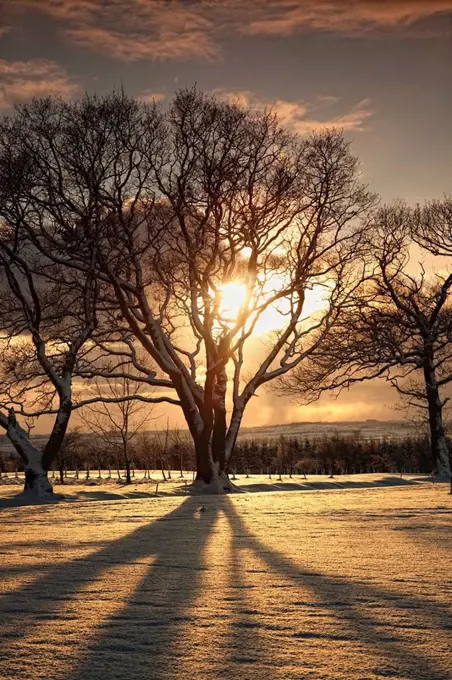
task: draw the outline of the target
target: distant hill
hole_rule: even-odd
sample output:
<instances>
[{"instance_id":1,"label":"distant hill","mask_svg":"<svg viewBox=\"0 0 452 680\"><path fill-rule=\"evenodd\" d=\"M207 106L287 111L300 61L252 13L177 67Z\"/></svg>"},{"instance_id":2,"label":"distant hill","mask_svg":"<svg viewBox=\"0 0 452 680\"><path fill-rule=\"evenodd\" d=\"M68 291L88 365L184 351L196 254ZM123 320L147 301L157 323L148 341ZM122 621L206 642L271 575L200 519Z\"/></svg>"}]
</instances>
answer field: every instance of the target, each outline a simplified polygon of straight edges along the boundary
<instances>
[{"instance_id":1,"label":"distant hill","mask_svg":"<svg viewBox=\"0 0 452 680\"><path fill-rule=\"evenodd\" d=\"M353 434L366 439L401 438L416 434L419 430L411 422L398 420L390 421L384 421L370 419L363 421L350 421L328 422L313 421L254 427L242 427L239 436L239 440L251 440L276 439L281 436L299 438L317 438L336 435L345 436ZM5 435L0 435L0 450L7 451L14 449ZM48 435L37 435L31 438L36 446L42 446L45 442ZM90 433L86 433L87 438L95 437Z\"/></svg>"},{"instance_id":2,"label":"distant hill","mask_svg":"<svg viewBox=\"0 0 452 680\"><path fill-rule=\"evenodd\" d=\"M328 422L313 421L267 426L242 428L239 439L255 439L276 438L282 435L286 437L303 437L316 438L337 435L345 436L353 433L362 437L380 439L385 437L400 438L415 434L418 430L411 422L398 420L390 421L382 421L370 419L363 421L350 421Z\"/></svg>"}]
</instances>

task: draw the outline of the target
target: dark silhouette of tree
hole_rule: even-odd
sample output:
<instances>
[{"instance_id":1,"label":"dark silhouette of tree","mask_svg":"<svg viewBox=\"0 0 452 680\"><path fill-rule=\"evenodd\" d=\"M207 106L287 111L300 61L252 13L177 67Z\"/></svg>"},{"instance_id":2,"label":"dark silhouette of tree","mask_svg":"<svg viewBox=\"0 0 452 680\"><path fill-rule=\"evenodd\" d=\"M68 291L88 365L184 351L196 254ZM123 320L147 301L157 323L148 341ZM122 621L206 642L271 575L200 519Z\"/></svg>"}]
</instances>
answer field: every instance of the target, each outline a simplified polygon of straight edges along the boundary
<instances>
[{"instance_id":1,"label":"dark silhouette of tree","mask_svg":"<svg viewBox=\"0 0 452 680\"><path fill-rule=\"evenodd\" d=\"M0 275L2 294L0 347L2 358L0 373L0 424L25 465L25 492L45 498L53 493L47 473L56 457L65 435L73 407L73 394L72 385L77 366L87 349L87 345L97 325L96 303L98 288L91 271L76 277L40 254L24 236L18 223L13 229L3 223L0 234ZM22 427L17 420L18 414L27 418L35 418L49 412L55 415L52 430L44 446L40 449L33 445L26 427ZM15 197L14 188L10 187L12 201ZM27 204L21 204L25 213ZM3 193L7 189L2 182Z\"/></svg>"},{"instance_id":2,"label":"dark silhouette of tree","mask_svg":"<svg viewBox=\"0 0 452 680\"><path fill-rule=\"evenodd\" d=\"M413 230L425 235L418 242L425 243L432 223L441 234L449 228L447 203L428 204L422 209L413 210L401 203L380 209L375 217L374 227L369 234L370 252L375 268L373 277L363 284L354 301L342 315L341 320L313 357L308 372L297 371L281 381L279 387L284 392L314 398L327 389L341 389L359 381L385 376L410 405L425 410L428 418L432 460L439 476L450 477L450 457L444 430L442 411L449 398L441 396L442 391L452 380L452 314L451 301L452 273L438 273L428 276L422 262L418 266L418 273L414 274L410 247Z\"/></svg>"}]
</instances>

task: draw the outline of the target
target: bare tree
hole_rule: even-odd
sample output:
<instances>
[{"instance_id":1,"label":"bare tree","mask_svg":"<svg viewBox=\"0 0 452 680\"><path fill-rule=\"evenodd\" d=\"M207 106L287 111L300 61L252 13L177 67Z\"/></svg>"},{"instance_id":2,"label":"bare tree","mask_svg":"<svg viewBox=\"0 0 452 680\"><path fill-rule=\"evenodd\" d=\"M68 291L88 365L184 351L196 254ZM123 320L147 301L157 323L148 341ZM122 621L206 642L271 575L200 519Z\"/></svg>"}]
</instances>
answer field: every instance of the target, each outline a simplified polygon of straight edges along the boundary
<instances>
[{"instance_id":1,"label":"bare tree","mask_svg":"<svg viewBox=\"0 0 452 680\"><path fill-rule=\"evenodd\" d=\"M91 381L87 389L97 400L85 406L78 412L79 417L92 433L97 436L108 449L108 453L112 452L118 460L118 471L120 468L119 460L123 462L126 473L126 483L131 484L132 446L135 437L152 418L152 409L143 394L143 385L131 379L121 378L97 378Z\"/></svg>"},{"instance_id":2,"label":"bare tree","mask_svg":"<svg viewBox=\"0 0 452 680\"><path fill-rule=\"evenodd\" d=\"M2 138L34 163L14 166L15 173L28 174L20 189L34 209L23 216L20 199L7 201L3 214L10 224L22 224L34 244L57 263L84 273L88 256L95 252L97 278L115 314L105 315L106 335L99 349L118 360L109 375L123 375L122 361L132 362L137 380L160 389L159 399L181 407L195 447L198 480L214 490L232 489L226 474L246 406L259 388L295 368L320 346L338 320L361 275L353 263L362 241L362 226L374 198L359 181L358 166L340 132L323 132L302 140L284 131L271 111L255 112L189 90L178 93L168 111L131 100L122 94L70 103L52 100L34 102L1 123ZM256 356L256 336L262 323L270 317L275 328ZM7 186L15 181L8 166L1 179ZM314 295L320 300L316 310L307 308L307 300ZM138 357L139 352L148 359L145 366Z\"/></svg>"},{"instance_id":3,"label":"bare tree","mask_svg":"<svg viewBox=\"0 0 452 680\"><path fill-rule=\"evenodd\" d=\"M423 205L418 207L413 211L410 224L412 237L421 247L429 251L434 255L444 256L448 257L452 256L452 195L444 197L442 200L435 200L427 202Z\"/></svg>"},{"instance_id":4,"label":"bare tree","mask_svg":"<svg viewBox=\"0 0 452 680\"><path fill-rule=\"evenodd\" d=\"M96 306L97 284L89 274L76 277L70 272L63 273L61 268L32 248L18 228L12 230L3 224L0 236L0 271L2 294L0 347L2 355L0 375L0 424L25 465L25 492L42 498L53 494L47 473L59 450L65 435L73 407L72 381L76 367L96 326ZM26 418L35 418L49 412L55 415L51 432L44 448L38 449L31 443L29 431L20 425L16 416L20 415Z\"/></svg>"},{"instance_id":5,"label":"bare tree","mask_svg":"<svg viewBox=\"0 0 452 680\"><path fill-rule=\"evenodd\" d=\"M432 462L439 476L450 477L450 457L444 431L442 411L449 398L441 395L443 390L452 380L452 308L451 303L452 273L436 273L428 276L422 264L418 264L418 274L413 273L410 236L414 223L420 229L419 215L424 215L422 229L427 233L427 224L434 221L439 233L447 227L439 222L440 204L434 204L434 219L428 206L421 211L414 211L401 202L379 210L374 228L369 235L376 267L374 277L365 283L327 340L311 360L310 370L302 374L296 372L281 381L279 387L284 392L316 399L322 391L347 387L355 382L385 376L411 406L425 410L428 420L431 444Z\"/></svg>"}]
</instances>

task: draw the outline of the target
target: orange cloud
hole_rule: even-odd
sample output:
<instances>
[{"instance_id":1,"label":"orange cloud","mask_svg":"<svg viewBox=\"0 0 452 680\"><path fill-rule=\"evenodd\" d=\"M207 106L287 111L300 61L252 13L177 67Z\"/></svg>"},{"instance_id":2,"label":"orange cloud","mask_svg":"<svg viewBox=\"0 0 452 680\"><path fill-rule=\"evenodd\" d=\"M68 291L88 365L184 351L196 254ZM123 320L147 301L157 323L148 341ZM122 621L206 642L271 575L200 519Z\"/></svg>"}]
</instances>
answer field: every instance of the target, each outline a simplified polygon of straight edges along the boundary
<instances>
[{"instance_id":1,"label":"orange cloud","mask_svg":"<svg viewBox=\"0 0 452 680\"><path fill-rule=\"evenodd\" d=\"M248 90L227 91L223 90L215 90L214 94L219 98L229 101L234 101L243 106L254 108L263 108L270 105L277 114L281 124L299 134L306 134L323 128L332 127L342 128L346 131L361 131L365 129L365 123L373 114L370 99L365 99L358 103L350 110L342 114L333 116L329 115L328 107L339 102L337 97L319 96L314 104L302 101L290 101L281 99L271 102L261 99L254 93Z\"/></svg>"},{"instance_id":2,"label":"orange cloud","mask_svg":"<svg viewBox=\"0 0 452 680\"><path fill-rule=\"evenodd\" d=\"M212 59L218 56L219 48L214 36L216 31L214 19L206 2L188 4L180 0L165 3L158 0L117 0L113 2L92 0L85 0L79 3L74 0L11 0L10 9L32 9L46 14L58 20L65 20L66 25L62 29L66 37L73 43L106 53L116 58L128 61L134 61L142 59L161 60L196 58Z\"/></svg>"},{"instance_id":3,"label":"orange cloud","mask_svg":"<svg viewBox=\"0 0 452 680\"><path fill-rule=\"evenodd\" d=\"M43 60L21 61L12 61L0 60L0 109L7 109L15 104L22 103L35 97L58 96L69 98L78 92L79 86L70 80L66 73L54 62Z\"/></svg>"},{"instance_id":4,"label":"orange cloud","mask_svg":"<svg viewBox=\"0 0 452 680\"><path fill-rule=\"evenodd\" d=\"M208 34L198 29L193 29L193 31L179 32L172 26L159 27L156 34L151 28L151 33L131 31L127 32L96 26L84 25L65 30L65 34L73 43L107 53L111 56L127 61L135 61L143 59L158 60L171 60L193 58L205 58L209 60L218 56L218 48Z\"/></svg>"},{"instance_id":5,"label":"orange cloud","mask_svg":"<svg viewBox=\"0 0 452 680\"><path fill-rule=\"evenodd\" d=\"M264 3L255 2L253 15L244 30L251 34L265 34L286 35L305 29L340 32L350 34L358 34L403 27L408 27L428 18L452 12L452 0L268 0Z\"/></svg>"},{"instance_id":6,"label":"orange cloud","mask_svg":"<svg viewBox=\"0 0 452 680\"><path fill-rule=\"evenodd\" d=\"M197 2L148 0L9 0L8 11L14 15L14 11L26 9L42 12L58 21L58 29L63 31L67 38L79 45L101 51L123 60L202 58L211 60L219 56L221 44L228 35L286 35L308 30L336 32L352 36L392 30L410 30L412 35L431 35L417 26L423 20L452 13L452 0L198 0ZM445 20L438 30L445 32L451 28Z\"/></svg>"}]
</instances>

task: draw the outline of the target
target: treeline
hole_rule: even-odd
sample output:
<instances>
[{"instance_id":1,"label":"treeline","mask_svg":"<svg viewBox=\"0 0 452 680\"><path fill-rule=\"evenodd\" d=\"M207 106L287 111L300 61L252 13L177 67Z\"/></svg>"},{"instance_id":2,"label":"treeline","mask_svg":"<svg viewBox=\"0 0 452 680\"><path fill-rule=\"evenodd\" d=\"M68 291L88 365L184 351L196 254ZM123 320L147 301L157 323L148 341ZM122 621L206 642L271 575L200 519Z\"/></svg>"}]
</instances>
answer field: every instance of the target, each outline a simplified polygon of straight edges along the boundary
<instances>
[{"instance_id":1,"label":"treeline","mask_svg":"<svg viewBox=\"0 0 452 680\"><path fill-rule=\"evenodd\" d=\"M237 443L230 469L232 475L264 474L278 477L298 475L331 475L373 473L431 473L434 464L431 457L430 441L427 435L377 438L363 438L356 434L326 436L319 438L287 438L282 436L278 439L244 440ZM133 473L136 469L140 471L140 478L148 478L157 472L165 479L182 478L187 472L195 469L195 454L193 445L188 438L176 431L157 435L146 432L139 435L128 453ZM73 431L68 436L53 466L53 471L62 483L67 482L67 472L81 481L106 476L120 480L124 479L125 462L120 455L114 453L94 437ZM11 452L1 452L0 457L0 473L8 476L17 471L23 470L23 463Z\"/></svg>"},{"instance_id":2,"label":"treeline","mask_svg":"<svg viewBox=\"0 0 452 680\"><path fill-rule=\"evenodd\" d=\"M328 475L396 472L431 473L433 466L429 439L427 435L399 438L364 438L354 435L334 435L320 438L287 438L282 437L278 440L265 440L259 441L247 440L237 443L232 469L237 473L258 473L282 475L303 474L315 474Z\"/></svg>"}]
</instances>

